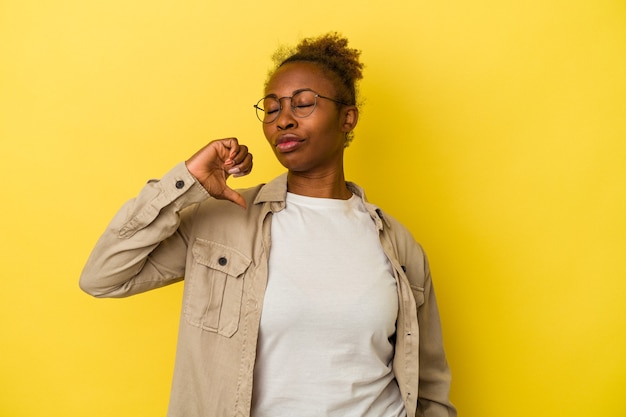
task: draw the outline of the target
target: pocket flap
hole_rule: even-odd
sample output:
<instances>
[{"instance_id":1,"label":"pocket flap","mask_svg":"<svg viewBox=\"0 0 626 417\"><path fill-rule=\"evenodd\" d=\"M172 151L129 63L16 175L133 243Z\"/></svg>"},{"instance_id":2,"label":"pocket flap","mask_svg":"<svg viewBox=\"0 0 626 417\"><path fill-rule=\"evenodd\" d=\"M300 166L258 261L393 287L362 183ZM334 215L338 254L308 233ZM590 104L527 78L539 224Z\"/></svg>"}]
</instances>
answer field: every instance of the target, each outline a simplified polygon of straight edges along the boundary
<instances>
[{"instance_id":1,"label":"pocket flap","mask_svg":"<svg viewBox=\"0 0 626 417\"><path fill-rule=\"evenodd\" d=\"M192 249L193 256L197 263L207 266L212 269L220 271L234 277L238 277L242 275L250 265L251 260L243 254L235 249L215 242L197 238Z\"/></svg>"}]
</instances>

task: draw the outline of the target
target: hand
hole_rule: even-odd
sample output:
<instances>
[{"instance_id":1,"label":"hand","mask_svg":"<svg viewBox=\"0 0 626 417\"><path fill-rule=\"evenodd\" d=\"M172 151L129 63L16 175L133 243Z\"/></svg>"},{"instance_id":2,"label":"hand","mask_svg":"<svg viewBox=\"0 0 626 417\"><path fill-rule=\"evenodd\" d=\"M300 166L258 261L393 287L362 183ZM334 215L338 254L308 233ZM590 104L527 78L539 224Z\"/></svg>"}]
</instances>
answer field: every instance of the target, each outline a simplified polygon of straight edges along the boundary
<instances>
[{"instance_id":1,"label":"hand","mask_svg":"<svg viewBox=\"0 0 626 417\"><path fill-rule=\"evenodd\" d=\"M252 168L252 154L248 152L247 146L239 144L237 138L226 138L213 141L194 154L191 158L186 161L187 170L201 183L211 196L218 199L229 200L246 209L246 202L240 194L230 188L226 183L227 178L231 175L236 177L246 175L250 173Z\"/></svg>"}]
</instances>

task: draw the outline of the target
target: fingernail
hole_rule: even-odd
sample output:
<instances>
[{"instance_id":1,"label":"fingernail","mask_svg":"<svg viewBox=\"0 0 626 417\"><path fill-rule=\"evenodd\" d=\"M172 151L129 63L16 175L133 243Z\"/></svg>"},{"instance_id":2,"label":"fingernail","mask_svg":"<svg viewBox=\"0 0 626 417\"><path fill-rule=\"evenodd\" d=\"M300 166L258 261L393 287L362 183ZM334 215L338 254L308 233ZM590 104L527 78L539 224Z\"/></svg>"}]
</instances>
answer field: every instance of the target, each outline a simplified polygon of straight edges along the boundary
<instances>
[{"instance_id":1,"label":"fingernail","mask_svg":"<svg viewBox=\"0 0 626 417\"><path fill-rule=\"evenodd\" d=\"M235 167L228 170L229 175L230 174L239 174L241 172L239 167Z\"/></svg>"}]
</instances>

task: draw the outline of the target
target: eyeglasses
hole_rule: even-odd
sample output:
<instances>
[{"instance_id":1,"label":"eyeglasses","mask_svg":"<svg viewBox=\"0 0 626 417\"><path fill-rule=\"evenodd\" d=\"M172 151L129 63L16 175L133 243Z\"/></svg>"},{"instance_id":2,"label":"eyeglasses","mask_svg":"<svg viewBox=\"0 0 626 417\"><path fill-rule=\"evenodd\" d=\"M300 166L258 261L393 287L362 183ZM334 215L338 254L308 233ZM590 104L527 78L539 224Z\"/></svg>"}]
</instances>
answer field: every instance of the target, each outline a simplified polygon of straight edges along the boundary
<instances>
[{"instance_id":1,"label":"eyeglasses","mask_svg":"<svg viewBox=\"0 0 626 417\"><path fill-rule=\"evenodd\" d=\"M256 110L256 115L259 120L266 124L274 122L278 117L283 108L281 100L286 99L290 99L290 107L295 117L304 118L310 116L316 108L317 102L317 98L321 98L329 100L342 105L348 105L348 104L338 100L329 97L323 96L309 89L296 91L292 96L278 97L272 95L262 98L253 106Z\"/></svg>"}]
</instances>

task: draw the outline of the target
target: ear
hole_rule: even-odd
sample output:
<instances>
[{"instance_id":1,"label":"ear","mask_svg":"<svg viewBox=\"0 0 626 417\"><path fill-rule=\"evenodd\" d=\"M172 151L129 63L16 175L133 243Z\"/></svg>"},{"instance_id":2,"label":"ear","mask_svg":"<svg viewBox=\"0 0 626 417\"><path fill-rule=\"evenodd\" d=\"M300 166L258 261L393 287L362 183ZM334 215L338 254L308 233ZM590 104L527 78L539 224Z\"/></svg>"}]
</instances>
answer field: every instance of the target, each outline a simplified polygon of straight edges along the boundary
<instances>
[{"instance_id":1,"label":"ear","mask_svg":"<svg viewBox=\"0 0 626 417\"><path fill-rule=\"evenodd\" d=\"M358 121L359 113L358 108L353 105L345 107L342 115L343 119L342 124L342 131L347 133L353 130L356 126Z\"/></svg>"}]
</instances>

